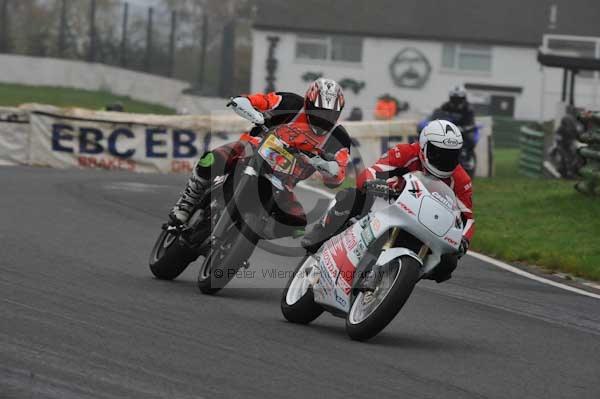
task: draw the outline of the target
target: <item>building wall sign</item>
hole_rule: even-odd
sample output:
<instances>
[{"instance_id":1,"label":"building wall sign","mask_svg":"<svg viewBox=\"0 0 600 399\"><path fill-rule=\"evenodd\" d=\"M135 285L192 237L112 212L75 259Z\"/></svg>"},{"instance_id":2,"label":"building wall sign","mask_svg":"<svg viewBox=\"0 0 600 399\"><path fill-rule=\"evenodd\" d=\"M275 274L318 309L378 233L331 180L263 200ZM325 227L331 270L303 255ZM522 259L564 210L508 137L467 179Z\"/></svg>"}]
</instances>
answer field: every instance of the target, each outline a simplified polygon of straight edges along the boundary
<instances>
[{"instance_id":1,"label":"building wall sign","mask_svg":"<svg viewBox=\"0 0 600 399\"><path fill-rule=\"evenodd\" d=\"M389 66L390 74L394 84L398 87L405 88L418 89L423 88L428 81L432 72L432 68L430 62L422 52L412 46L399 52L392 60Z\"/></svg>"}]
</instances>

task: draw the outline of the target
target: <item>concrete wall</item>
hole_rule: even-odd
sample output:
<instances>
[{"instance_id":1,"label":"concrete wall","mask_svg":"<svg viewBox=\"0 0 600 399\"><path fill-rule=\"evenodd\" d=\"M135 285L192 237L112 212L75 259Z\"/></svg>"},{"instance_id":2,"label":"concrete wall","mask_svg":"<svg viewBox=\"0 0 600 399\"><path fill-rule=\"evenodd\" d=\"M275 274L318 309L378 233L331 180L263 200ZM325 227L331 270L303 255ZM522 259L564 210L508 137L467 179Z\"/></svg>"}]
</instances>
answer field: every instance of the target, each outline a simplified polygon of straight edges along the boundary
<instances>
[{"instance_id":1,"label":"concrete wall","mask_svg":"<svg viewBox=\"0 0 600 399\"><path fill-rule=\"evenodd\" d=\"M442 42L378 38L364 38L363 47L363 61L359 64L316 61L308 62L295 59L296 34L292 33L253 30L253 59L251 84L253 92L265 90L266 62L268 46L267 36L277 36L281 38L275 53L278 63L276 87L280 90L289 90L303 93L306 89L307 83L302 80L302 75L307 72L319 72L330 78L337 79L349 78L366 82L366 87L358 96L346 90L348 110L355 105L361 107L366 118L371 117L377 97L387 92L401 100L410 102L412 109L420 113L428 113L441 104L447 97L449 89L456 84L471 83L504 86L515 86L523 88L523 93L515 95L515 117L525 119L552 119L555 114L555 104L559 99L562 73L558 70L546 70L545 77L537 60L537 49L502 46L493 46L491 72L483 73L448 71L442 68ZM389 70L392 59L402 50L409 47L413 47L421 51L430 62L432 70L430 79L422 89L399 88L393 83ZM600 99L597 88L589 79L578 79L578 105L593 104L596 98Z\"/></svg>"},{"instance_id":2,"label":"concrete wall","mask_svg":"<svg viewBox=\"0 0 600 399\"><path fill-rule=\"evenodd\" d=\"M201 97L183 95L182 91L190 86L188 82L171 79L149 74L113 67L101 64L50 58L29 57L16 55L0 54L0 82L33 85L58 86L90 90L105 90L118 95L127 96L139 100L171 107L180 111L184 109L191 113L205 113L224 109L224 100L215 98Z\"/></svg>"}]
</instances>

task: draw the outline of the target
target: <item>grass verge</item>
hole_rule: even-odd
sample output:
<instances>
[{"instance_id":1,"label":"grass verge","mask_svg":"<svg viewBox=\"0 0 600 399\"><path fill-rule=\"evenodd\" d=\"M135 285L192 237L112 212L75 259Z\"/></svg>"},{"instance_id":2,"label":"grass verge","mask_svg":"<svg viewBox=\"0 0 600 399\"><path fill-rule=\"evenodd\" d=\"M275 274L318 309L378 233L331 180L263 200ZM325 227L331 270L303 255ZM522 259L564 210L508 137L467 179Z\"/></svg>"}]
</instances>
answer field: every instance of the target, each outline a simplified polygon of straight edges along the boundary
<instances>
[{"instance_id":1,"label":"grass verge","mask_svg":"<svg viewBox=\"0 0 600 399\"><path fill-rule=\"evenodd\" d=\"M496 149L495 154L496 177L492 178L477 178L474 182L474 203L476 223L476 231L472 245L472 249L506 261L538 266L550 271L561 271L585 278L600 281L600 200L583 196L573 189L574 181L535 179L522 176L518 173L519 149ZM340 189L354 186L354 179L347 179Z\"/></svg>"},{"instance_id":2,"label":"grass verge","mask_svg":"<svg viewBox=\"0 0 600 399\"><path fill-rule=\"evenodd\" d=\"M174 110L170 108L155 104L134 100L128 97L120 96L104 91L91 91L60 87L38 86L32 86L0 83L0 106L16 106L26 103L39 103L63 107L78 107L96 110L103 109L106 105L119 102L123 105L126 112L136 113L157 114L175 114Z\"/></svg>"},{"instance_id":3,"label":"grass verge","mask_svg":"<svg viewBox=\"0 0 600 399\"><path fill-rule=\"evenodd\" d=\"M600 281L600 201L577 193L573 188L574 182L554 180L528 178L519 175L517 167L519 151L514 149L502 149L495 151L496 177L487 179L476 179L474 183L474 199L477 229L473 242L473 249L507 261L518 262L540 266L548 270L566 272L577 276Z\"/></svg>"}]
</instances>

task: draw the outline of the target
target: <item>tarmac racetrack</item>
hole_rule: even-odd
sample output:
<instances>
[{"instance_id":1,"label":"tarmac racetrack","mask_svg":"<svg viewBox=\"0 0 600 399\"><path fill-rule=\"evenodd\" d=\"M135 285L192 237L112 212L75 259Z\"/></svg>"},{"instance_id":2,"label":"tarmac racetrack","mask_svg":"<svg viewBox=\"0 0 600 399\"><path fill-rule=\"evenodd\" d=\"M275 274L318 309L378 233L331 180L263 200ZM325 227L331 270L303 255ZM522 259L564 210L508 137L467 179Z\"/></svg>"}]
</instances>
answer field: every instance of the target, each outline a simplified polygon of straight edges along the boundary
<instances>
[{"instance_id":1,"label":"tarmac racetrack","mask_svg":"<svg viewBox=\"0 0 600 399\"><path fill-rule=\"evenodd\" d=\"M192 265L176 282L158 281L151 276L147 263L149 252L168 210L182 188L185 176L145 175L88 171L63 171L39 168L5 167L0 169L0 398L347 398L600 398L600 301L519 277L467 256L451 281L440 285L428 281L420 283L406 306L387 329L369 343L351 342L344 333L344 321L325 314L309 327L285 323L279 309L282 279L268 270L291 271L298 259L274 255L259 249L250 261L253 275L235 279L229 289L214 297L200 295L195 285L197 266ZM315 193L297 190L308 209L319 199Z\"/></svg>"}]
</instances>

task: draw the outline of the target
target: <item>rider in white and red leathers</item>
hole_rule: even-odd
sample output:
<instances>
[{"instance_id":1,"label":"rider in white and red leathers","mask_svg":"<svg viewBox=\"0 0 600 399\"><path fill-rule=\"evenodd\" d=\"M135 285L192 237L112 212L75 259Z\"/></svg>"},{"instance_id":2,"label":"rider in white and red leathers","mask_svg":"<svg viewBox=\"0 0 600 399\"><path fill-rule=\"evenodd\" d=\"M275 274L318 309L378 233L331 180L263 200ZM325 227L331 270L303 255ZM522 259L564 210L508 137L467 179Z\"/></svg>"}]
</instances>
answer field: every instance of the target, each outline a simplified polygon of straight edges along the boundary
<instances>
[{"instance_id":1,"label":"rider in white and red leathers","mask_svg":"<svg viewBox=\"0 0 600 399\"><path fill-rule=\"evenodd\" d=\"M356 188L340 191L336 196L336 203L325 218L325 225L318 223L313 230L306 235L301 244L310 251L315 250L324 241L339 231L349 218L368 211L370 204L363 189L365 182L375 179L384 179L392 189L396 186L404 174L415 171L425 171L443 180L455 193L464 223L463 238L460 246L459 257L466 253L474 233L474 219L472 197L472 182L470 177L458 162L460 150L463 144L462 136L458 127L450 122L437 120L429 123L421 133L419 143L409 144L398 144L385 153L370 167L358 174ZM431 278L439 282L447 280L456 266L456 259L447 256Z\"/></svg>"}]
</instances>

